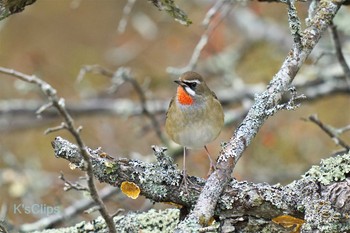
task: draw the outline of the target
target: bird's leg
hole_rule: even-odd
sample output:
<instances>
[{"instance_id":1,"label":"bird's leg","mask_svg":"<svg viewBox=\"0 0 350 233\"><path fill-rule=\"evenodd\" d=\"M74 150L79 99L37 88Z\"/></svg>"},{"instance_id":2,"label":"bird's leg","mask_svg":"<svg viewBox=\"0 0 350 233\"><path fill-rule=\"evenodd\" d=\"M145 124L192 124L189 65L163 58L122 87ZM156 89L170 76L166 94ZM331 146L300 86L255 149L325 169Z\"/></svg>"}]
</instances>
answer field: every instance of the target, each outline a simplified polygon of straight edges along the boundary
<instances>
[{"instance_id":1,"label":"bird's leg","mask_svg":"<svg viewBox=\"0 0 350 233\"><path fill-rule=\"evenodd\" d=\"M188 177L186 171L186 147L184 147L183 150L183 169L182 174L183 172L183 178L181 184L181 186L184 186L186 192L188 195Z\"/></svg>"},{"instance_id":2,"label":"bird's leg","mask_svg":"<svg viewBox=\"0 0 350 233\"><path fill-rule=\"evenodd\" d=\"M208 178L216 168L216 164L211 157L211 156L206 146L206 144L204 147L208 157L210 161L210 165L209 170L207 176Z\"/></svg>"},{"instance_id":3,"label":"bird's leg","mask_svg":"<svg viewBox=\"0 0 350 233\"><path fill-rule=\"evenodd\" d=\"M200 190L201 189L201 185L200 187L199 185L194 183L189 180L186 170L186 147L184 147L183 158L183 178L181 184L181 186L184 186L185 192L186 194L190 193L188 191L188 184L190 183L194 189L195 188L196 190Z\"/></svg>"}]
</instances>

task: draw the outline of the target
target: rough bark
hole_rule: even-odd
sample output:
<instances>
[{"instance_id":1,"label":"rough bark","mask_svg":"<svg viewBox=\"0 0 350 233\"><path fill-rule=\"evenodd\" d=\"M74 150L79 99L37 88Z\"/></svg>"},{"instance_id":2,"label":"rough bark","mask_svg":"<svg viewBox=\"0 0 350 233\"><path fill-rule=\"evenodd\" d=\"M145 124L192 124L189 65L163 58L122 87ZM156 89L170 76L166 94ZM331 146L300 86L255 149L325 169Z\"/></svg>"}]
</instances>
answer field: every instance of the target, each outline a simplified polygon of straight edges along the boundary
<instances>
[{"instance_id":1,"label":"rough bark","mask_svg":"<svg viewBox=\"0 0 350 233\"><path fill-rule=\"evenodd\" d=\"M292 229L279 226L272 219L282 215L289 215L306 221L302 226L303 232L313 232L317 230L321 232L342 232L350 229L349 213L350 209L350 180L347 176L350 170L350 154L344 154L321 161L320 166L314 166L298 180L284 186L278 184L272 185L265 183L253 183L231 179L221 195L215 209L216 231L223 232L260 232L267 229L276 229L271 232L287 232ZM189 194L184 196L184 191L180 186L182 177L181 173L173 163L172 159L166 155L165 148L153 147L157 161L153 163L146 163L138 160L120 159L115 159L105 153L100 149L96 150L88 149L91 155L91 159L94 169L94 175L99 181L118 187L125 181L133 182L140 187L142 195L156 202L171 202L182 206L181 213L185 213L195 205L201 190L204 186L205 180L194 176L189 177L192 183L189 187ZM67 160L77 168L83 169L82 159L77 146L64 139L57 137L52 143L56 156Z\"/></svg>"}]
</instances>

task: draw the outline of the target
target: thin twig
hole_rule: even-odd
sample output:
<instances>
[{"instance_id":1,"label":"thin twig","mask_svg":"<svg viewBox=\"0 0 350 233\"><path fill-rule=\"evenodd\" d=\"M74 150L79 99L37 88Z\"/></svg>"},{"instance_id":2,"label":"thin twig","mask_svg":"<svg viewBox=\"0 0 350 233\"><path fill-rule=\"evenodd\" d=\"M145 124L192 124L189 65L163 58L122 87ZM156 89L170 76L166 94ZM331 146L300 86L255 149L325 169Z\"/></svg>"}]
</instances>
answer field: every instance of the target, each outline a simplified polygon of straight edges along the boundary
<instances>
[{"instance_id":1,"label":"thin twig","mask_svg":"<svg viewBox=\"0 0 350 233\"><path fill-rule=\"evenodd\" d=\"M119 208L121 209L119 209L114 213L112 215L113 217L117 216L122 213L125 212L125 209Z\"/></svg>"},{"instance_id":2,"label":"thin twig","mask_svg":"<svg viewBox=\"0 0 350 233\"><path fill-rule=\"evenodd\" d=\"M348 84L349 87L350 85L350 69L346 61L341 48L341 44L337 30L337 29L333 22L331 22L330 26L330 30L332 37L336 53L337 58L343 70L345 77L346 80Z\"/></svg>"},{"instance_id":3,"label":"thin twig","mask_svg":"<svg viewBox=\"0 0 350 233\"><path fill-rule=\"evenodd\" d=\"M65 129L67 129L68 128L66 124L64 123L66 122L62 122L59 126L53 127L51 127L45 130L44 133L46 135L50 133L59 131Z\"/></svg>"},{"instance_id":4,"label":"thin twig","mask_svg":"<svg viewBox=\"0 0 350 233\"><path fill-rule=\"evenodd\" d=\"M224 5L227 0L219 0L221 1L217 1L207 12L204 19L203 18L202 25L204 25L206 29L208 28L213 18Z\"/></svg>"},{"instance_id":5,"label":"thin twig","mask_svg":"<svg viewBox=\"0 0 350 233\"><path fill-rule=\"evenodd\" d=\"M136 92L139 98L141 105L142 113L147 117L148 117L151 122L152 126L161 142L167 146L168 142L164 136L158 121L154 113L150 111L147 106L147 99L144 91L140 84L136 80L136 79L131 76L129 68L120 67L117 71L113 72L101 66L97 65L91 65L89 66L84 66L81 70L79 74L77 79L80 80L83 78L86 73L90 73L99 74L111 78L113 83L118 83L120 86L120 79L124 82L129 82L132 86Z\"/></svg>"},{"instance_id":6,"label":"thin twig","mask_svg":"<svg viewBox=\"0 0 350 233\"><path fill-rule=\"evenodd\" d=\"M134 5L136 1L137 0L128 0L126 4L123 9L123 13L122 17L119 22L118 27L117 29L120 34L124 33L128 22L128 18Z\"/></svg>"},{"instance_id":7,"label":"thin twig","mask_svg":"<svg viewBox=\"0 0 350 233\"><path fill-rule=\"evenodd\" d=\"M348 131L350 131L350 125L347 125L347 126L340 128L336 129L337 133L342 134Z\"/></svg>"},{"instance_id":8,"label":"thin twig","mask_svg":"<svg viewBox=\"0 0 350 233\"><path fill-rule=\"evenodd\" d=\"M4 233L8 233L7 228L6 228L4 223L1 221L0 222L0 232Z\"/></svg>"},{"instance_id":9,"label":"thin twig","mask_svg":"<svg viewBox=\"0 0 350 233\"><path fill-rule=\"evenodd\" d=\"M178 75L182 73L190 70L194 70L198 62L200 56L203 50L208 43L210 37L212 33L216 28L228 14L232 8L223 8L224 5L230 3L230 1L224 0L220 0L211 8L208 11L203 21L204 27L205 25L205 30L197 44L188 63L185 67L179 68L173 67L169 67L167 68L167 72L171 74ZM214 15L218 14L219 10L222 10L220 17L220 19L214 23L213 22L212 20Z\"/></svg>"},{"instance_id":10,"label":"thin twig","mask_svg":"<svg viewBox=\"0 0 350 233\"><path fill-rule=\"evenodd\" d=\"M71 219L75 216L81 213L92 206L95 205L94 201L89 198L85 198L78 200L73 203L55 214L42 218L35 222L24 224L19 229L24 232L31 232L36 230L45 229L55 226L67 220L67 219ZM103 201L119 192L116 188L111 186L108 186L99 191L99 195ZM113 217L115 215L110 215Z\"/></svg>"},{"instance_id":11,"label":"thin twig","mask_svg":"<svg viewBox=\"0 0 350 233\"><path fill-rule=\"evenodd\" d=\"M7 203L2 203L0 210L0 232L7 233L8 233L7 224L5 220L7 215L8 208Z\"/></svg>"},{"instance_id":12,"label":"thin twig","mask_svg":"<svg viewBox=\"0 0 350 233\"><path fill-rule=\"evenodd\" d=\"M75 139L78 145L86 165L87 181L91 196L95 203L101 207L99 211L101 215L104 219L111 233L116 233L115 224L113 220L109 215L105 205L99 196L97 189L94 182L92 164L90 158L90 154L86 148L85 144L80 136L79 130L75 127L73 119L66 109L63 99L57 96L57 92L51 85L39 78L34 75L27 75L23 73L10 69L0 67L0 73L6 74L17 78L23 81L31 83L37 85L41 90L48 98L51 103L52 101L52 106L55 107L64 119L67 129L71 133Z\"/></svg>"},{"instance_id":13,"label":"thin twig","mask_svg":"<svg viewBox=\"0 0 350 233\"><path fill-rule=\"evenodd\" d=\"M73 183L66 179L64 176L63 172L61 172L59 176L59 180L60 178L64 183L64 191L70 191L72 189L80 191L88 191L90 190L86 187L78 183Z\"/></svg>"},{"instance_id":14,"label":"thin twig","mask_svg":"<svg viewBox=\"0 0 350 233\"><path fill-rule=\"evenodd\" d=\"M36 112L35 111L36 115L40 115L40 114L53 106L52 102L49 102L49 103L42 105Z\"/></svg>"},{"instance_id":15,"label":"thin twig","mask_svg":"<svg viewBox=\"0 0 350 233\"><path fill-rule=\"evenodd\" d=\"M348 151L350 150L350 146L340 138L338 136L336 133L330 126L326 125L320 121L316 115L312 115L308 117L308 121L309 120L319 126L326 134L330 136L337 145L341 146L347 150Z\"/></svg>"},{"instance_id":16,"label":"thin twig","mask_svg":"<svg viewBox=\"0 0 350 233\"><path fill-rule=\"evenodd\" d=\"M278 104L269 109L265 112L268 116L272 116L273 115L277 112L281 110L294 110L300 107L300 103L296 103L301 100L306 99L306 97L304 94L298 95L295 87L293 86L289 88L289 89L291 96L287 102L286 103Z\"/></svg>"},{"instance_id":17,"label":"thin twig","mask_svg":"<svg viewBox=\"0 0 350 233\"><path fill-rule=\"evenodd\" d=\"M161 130L159 123L154 114L151 113L148 109L146 101L146 96L144 91L137 81L132 77L129 70L124 68L125 69L119 68L116 73L115 75L120 78L128 82L132 85L139 97L141 104L143 114L144 114L149 118L154 129L158 137L161 141L164 144L168 144Z\"/></svg>"}]
</instances>

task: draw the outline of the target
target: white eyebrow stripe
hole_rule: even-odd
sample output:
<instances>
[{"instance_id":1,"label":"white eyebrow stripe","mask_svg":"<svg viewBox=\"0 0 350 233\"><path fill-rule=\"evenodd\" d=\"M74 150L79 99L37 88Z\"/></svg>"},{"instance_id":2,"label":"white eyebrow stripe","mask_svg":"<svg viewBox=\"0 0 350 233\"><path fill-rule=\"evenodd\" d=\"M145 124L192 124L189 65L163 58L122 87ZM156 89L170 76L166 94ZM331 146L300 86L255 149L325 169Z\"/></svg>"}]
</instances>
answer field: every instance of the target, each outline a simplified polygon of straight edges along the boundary
<instances>
[{"instance_id":1,"label":"white eyebrow stripe","mask_svg":"<svg viewBox=\"0 0 350 233\"><path fill-rule=\"evenodd\" d=\"M199 84L201 82L199 80L195 79L193 80L185 80L182 82L187 83L195 83Z\"/></svg>"}]
</instances>

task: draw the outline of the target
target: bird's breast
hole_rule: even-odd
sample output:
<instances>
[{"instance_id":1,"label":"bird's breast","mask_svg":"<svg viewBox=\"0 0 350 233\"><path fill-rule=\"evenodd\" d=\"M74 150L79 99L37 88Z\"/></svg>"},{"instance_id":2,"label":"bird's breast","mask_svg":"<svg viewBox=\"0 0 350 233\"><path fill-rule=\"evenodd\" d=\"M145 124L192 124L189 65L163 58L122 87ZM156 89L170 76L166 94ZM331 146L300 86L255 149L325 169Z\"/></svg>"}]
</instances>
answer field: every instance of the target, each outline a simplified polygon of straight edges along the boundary
<instances>
[{"instance_id":1,"label":"bird's breast","mask_svg":"<svg viewBox=\"0 0 350 233\"><path fill-rule=\"evenodd\" d=\"M221 114L221 105L220 107L220 111L217 111L217 109L209 109L206 105L202 104L192 105L194 106L182 105L178 103L177 110L176 109L177 114L174 114L172 122L176 123L172 126L173 135L172 139L179 144L185 146L189 148L200 148L207 144L216 139L220 132L223 125L223 114Z\"/></svg>"}]
</instances>

